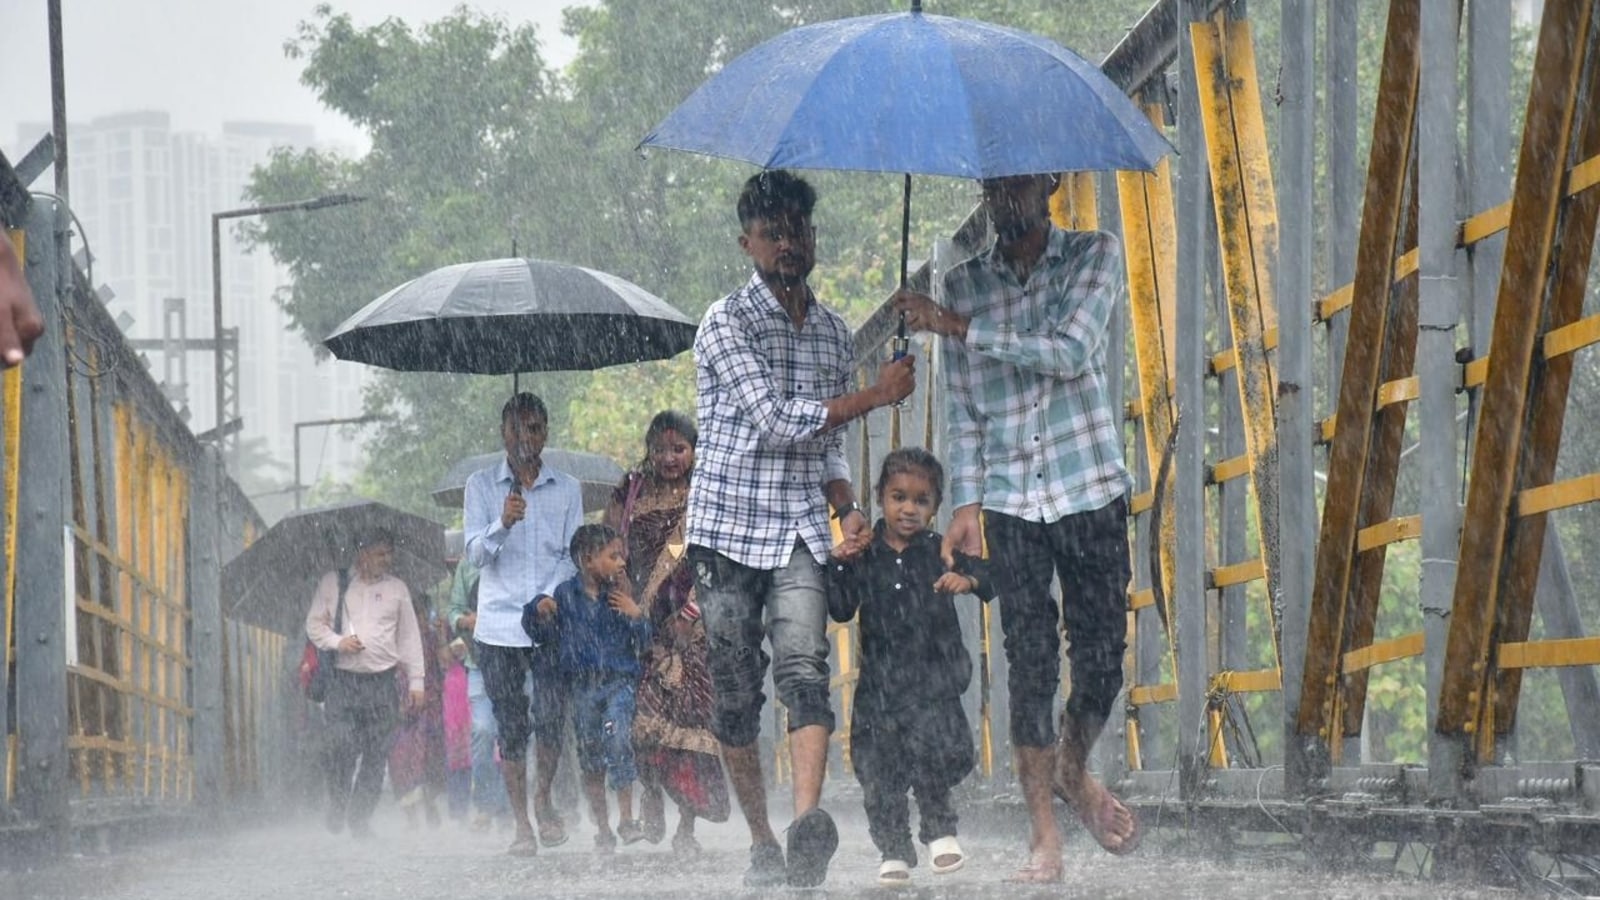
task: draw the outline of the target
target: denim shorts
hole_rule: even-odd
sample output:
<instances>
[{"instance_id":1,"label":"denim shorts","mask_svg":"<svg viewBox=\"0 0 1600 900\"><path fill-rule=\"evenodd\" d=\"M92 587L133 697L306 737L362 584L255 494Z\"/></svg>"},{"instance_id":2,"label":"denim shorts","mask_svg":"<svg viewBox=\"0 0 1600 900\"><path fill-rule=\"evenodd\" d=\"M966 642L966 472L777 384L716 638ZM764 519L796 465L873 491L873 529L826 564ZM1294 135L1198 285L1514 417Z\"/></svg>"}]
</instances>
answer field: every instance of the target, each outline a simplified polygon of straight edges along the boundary
<instances>
[{"instance_id":1,"label":"denim shorts","mask_svg":"<svg viewBox=\"0 0 1600 900\"><path fill-rule=\"evenodd\" d=\"M803 543L797 542L786 567L774 570L754 569L706 547L690 546L688 553L695 574L696 596L708 639L708 664L715 692L711 731L723 744L733 747L749 747L760 735L760 715L765 699L762 689L767 666L771 661L776 694L787 710L789 731L818 724L832 732L835 722L829 691L829 645L826 638L827 612L823 570ZM762 648L763 641L771 643L771 658Z\"/></svg>"}]
</instances>

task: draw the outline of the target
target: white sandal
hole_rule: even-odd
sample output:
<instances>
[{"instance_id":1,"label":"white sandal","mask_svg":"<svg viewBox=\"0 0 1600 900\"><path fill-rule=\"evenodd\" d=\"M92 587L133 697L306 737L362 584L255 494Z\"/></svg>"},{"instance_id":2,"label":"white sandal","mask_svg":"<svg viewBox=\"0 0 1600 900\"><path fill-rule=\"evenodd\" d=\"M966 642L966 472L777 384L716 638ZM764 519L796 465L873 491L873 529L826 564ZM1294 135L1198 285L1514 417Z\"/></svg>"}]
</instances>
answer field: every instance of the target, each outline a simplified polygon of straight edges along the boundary
<instances>
[{"instance_id":1,"label":"white sandal","mask_svg":"<svg viewBox=\"0 0 1600 900\"><path fill-rule=\"evenodd\" d=\"M928 845L931 869L934 874L939 875L947 874L957 871L964 866L965 856L955 836L946 836L935 839ZM955 856L954 862L942 864L938 860L950 856Z\"/></svg>"},{"instance_id":2,"label":"white sandal","mask_svg":"<svg viewBox=\"0 0 1600 900\"><path fill-rule=\"evenodd\" d=\"M901 887L910 885L910 867L906 861L892 859L883 861L880 865L878 880L879 885L887 887Z\"/></svg>"}]
</instances>

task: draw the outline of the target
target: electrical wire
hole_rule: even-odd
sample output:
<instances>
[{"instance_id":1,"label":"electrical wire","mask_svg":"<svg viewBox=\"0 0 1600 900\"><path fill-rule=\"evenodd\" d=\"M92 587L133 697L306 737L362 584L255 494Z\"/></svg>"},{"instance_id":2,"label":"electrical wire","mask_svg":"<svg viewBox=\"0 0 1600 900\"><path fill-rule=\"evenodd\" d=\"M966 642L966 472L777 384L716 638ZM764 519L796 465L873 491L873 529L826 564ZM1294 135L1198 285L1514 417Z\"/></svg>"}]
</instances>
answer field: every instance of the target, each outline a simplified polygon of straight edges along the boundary
<instances>
[{"instance_id":1,"label":"electrical wire","mask_svg":"<svg viewBox=\"0 0 1600 900\"><path fill-rule=\"evenodd\" d=\"M116 372L122 363L122 355L111 352L115 346L112 340L95 334L92 328L85 327L78 319L73 310L73 303L62 303L62 314L73 336L80 335L98 348L101 359L112 359L110 365L102 365L80 353L72 341L63 340L71 371L95 381ZM85 251L86 278L90 291L94 290L93 264L94 256L85 227L71 206L60 196L51 192L30 190L30 196L52 200L67 213L77 230L78 239ZM76 274L76 263L71 261L69 252L69 271L65 274L69 287L65 293L70 298L77 296L73 279Z\"/></svg>"}]
</instances>

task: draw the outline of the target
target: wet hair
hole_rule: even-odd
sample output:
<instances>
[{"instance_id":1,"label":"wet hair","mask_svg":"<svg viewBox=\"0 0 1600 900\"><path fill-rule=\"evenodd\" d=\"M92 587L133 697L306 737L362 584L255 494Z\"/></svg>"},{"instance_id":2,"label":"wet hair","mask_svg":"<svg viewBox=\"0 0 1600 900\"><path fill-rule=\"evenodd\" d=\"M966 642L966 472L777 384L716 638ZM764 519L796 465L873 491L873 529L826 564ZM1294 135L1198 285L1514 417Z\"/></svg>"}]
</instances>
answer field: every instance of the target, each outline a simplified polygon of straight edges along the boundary
<instances>
[{"instance_id":1,"label":"wet hair","mask_svg":"<svg viewBox=\"0 0 1600 900\"><path fill-rule=\"evenodd\" d=\"M692 419L684 413L671 409L658 412L652 419L647 429L644 440L645 446L645 454L639 465L639 470L648 473L652 471L650 458L651 446L656 440L669 431L679 434L693 449L697 446L698 430Z\"/></svg>"},{"instance_id":2,"label":"wet hair","mask_svg":"<svg viewBox=\"0 0 1600 900\"><path fill-rule=\"evenodd\" d=\"M573 563L581 568L584 559L598 552L612 542L620 539L620 534L610 526L599 523L590 523L579 526L574 533L569 545L569 552Z\"/></svg>"},{"instance_id":3,"label":"wet hair","mask_svg":"<svg viewBox=\"0 0 1600 900\"><path fill-rule=\"evenodd\" d=\"M764 170L749 178L744 185L737 202L737 212L741 228L747 230L754 221L780 219L793 214L809 217L816 203L816 192L808 182L787 170Z\"/></svg>"},{"instance_id":4,"label":"wet hair","mask_svg":"<svg viewBox=\"0 0 1600 900\"><path fill-rule=\"evenodd\" d=\"M667 432L675 432L685 439L692 448L697 444L697 427L689 416L676 410L663 410L655 415L648 426L645 438L647 452L653 442Z\"/></svg>"},{"instance_id":5,"label":"wet hair","mask_svg":"<svg viewBox=\"0 0 1600 900\"><path fill-rule=\"evenodd\" d=\"M520 418L523 414L532 412L537 415L548 424L549 416L547 408L543 400L533 393L525 391L514 394L505 404L502 409L502 426L512 421L514 417Z\"/></svg>"},{"instance_id":6,"label":"wet hair","mask_svg":"<svg viewBox=\"0 0 1600 900\"><path fill-rule=\"evenodd\" d=\"M387 528L379 526L371 526L360 531L356 537L356 546L358 551L374 546L383 545L393 548L394 544L393 533Z\"/></svg>"},{"instance_id":7,"label":"wet hair","mask_svg":"<svg viewBox=\"0 0 1600 900\"><path fill-rule=\"evenodd\" d=\"M935 509L943 503L944 467L931 452L921 447L905 447L893 451L886 455L882 462L875 490L881 506L884 491L890 478L897 474L918 474L926 477L932 486Z\"/></svg>"}]
</instances>

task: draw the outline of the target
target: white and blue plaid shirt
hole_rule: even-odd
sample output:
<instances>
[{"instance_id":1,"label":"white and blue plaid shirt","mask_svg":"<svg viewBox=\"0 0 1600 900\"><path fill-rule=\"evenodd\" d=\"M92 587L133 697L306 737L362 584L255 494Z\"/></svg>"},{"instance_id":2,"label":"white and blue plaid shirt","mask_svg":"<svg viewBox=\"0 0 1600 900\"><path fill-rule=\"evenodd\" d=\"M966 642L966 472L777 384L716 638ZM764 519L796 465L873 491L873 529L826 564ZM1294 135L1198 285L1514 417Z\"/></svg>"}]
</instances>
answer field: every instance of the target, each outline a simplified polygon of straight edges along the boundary
<instances>
[{"instance_id":1,"label":"white and blue plaid shirt","mask_svg":"<svg viewBox=\"0 0 1600 900\"><path fill-rule=\"evenodd\" d=\"M854 369L851 331L840 317L814 300L800 329L757 273L742 288L710 305L694 341L699 437L687 509L686 542L715 550L744 565L766 571L785 567L799 537L821 564L833 545L823 484L851 476L843 451L843 428L821 433L828 415L824 402L848 393Z\"/></svg>"},{"instance_id":2,"label":"white and blue plaid shirt","mask_svg":"<svg viewBox=\"0 0 1600 900\"><path fill-rule=\"evenodd\" d=\"M1052 228L1044 251L1023 284L993 248L955 267L945 278L945 305L970 319L965 340L943 338L948 407L947 436L952 506L980 503L982 508L1037 522L1051 523L1071 514L1099 509L1127 492L1132 484L1124 465L1118 411L1107 399L1105 360L1108 324L1123 286L1121 245L1115 236L1101 232L1070 232Z\"/></svg>"}]
</instances>

